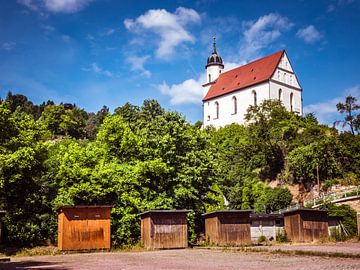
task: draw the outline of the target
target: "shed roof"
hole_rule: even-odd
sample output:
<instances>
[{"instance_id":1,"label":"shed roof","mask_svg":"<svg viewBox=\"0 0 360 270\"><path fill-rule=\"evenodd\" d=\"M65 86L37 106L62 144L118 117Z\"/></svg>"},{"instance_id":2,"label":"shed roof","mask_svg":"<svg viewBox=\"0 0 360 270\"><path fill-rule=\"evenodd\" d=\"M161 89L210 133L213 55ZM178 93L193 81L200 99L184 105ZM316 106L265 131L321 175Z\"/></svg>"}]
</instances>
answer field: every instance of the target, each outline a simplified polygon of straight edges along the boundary
<instances>
[{"instance_id":1,"label":"shed roof","mask_svg":"<svg viewBox=\"0 0 360 270\"><path fill-rule=\"evenodd\" d=\"M287 215L291 214L295 214L297 212L305 212L322 213L326 213L330 212L326 210L321 210L305 208L300 208L296 209L292 209L288 210L282 212L282 214Z\"/></svg>"},{"instance_id":2,"label":"shed roof","mask_svg":"<svg viewBox=\"0 0 360 270\"><path fill-rule=\"evenodd\" d=\"M281 219L283 218L283 214L278 214L274 213L276 214L250 214L250 218L253 219Z\"/></svg>"},{"instance_id":3,"label":"shed roof","mask_svg":"<svg viewBox=\"0 0 360 270\"><path fill-rule=\"evenodd\" d=\"M62 206L56 209L58 210L55 211L59 212L63 210L64 209L76 209L93 208L113 208L113 205L77 205L73 206L67 205L66 206Z\"/></svg>"},{"instance_id":4,"label":"shed roof","mask_svg":"<svg viewBox=\"0 0 360 270\"><path fill-rule=\"evenodd\" d=\"M269 80L274 73L282 57L286 50L282 50L275 53L257 60L244 65L233 69L223 73L219 75L218 79L213 83L205 97L202 100L205 101L246 88L260 83Z\"/></svg>"},{"instance_id":5,"label":"shed roof","mask_svg":"<svg viewBox=\"0 0 360 270\"><path fill-rule=\"evenodd\" d=\"M138 215L141 216L142 216L146 214L157 213L187 213L192 211L193 210L188 210L184 209L186 210L148 210L143 212Z\"/></svg>"},{"instance_id":6,"label":"shed roof","mask_svg":"<svg viewBox=\"0 0 360 270\"><path fill-rule=\"evenodd\" d=\"M253 211L249 210L217 210L209 212L202 214L203 218L204 217L211 215L214 215L224 213L249 213L249 214Z\"/></svg>"}]
</instances>

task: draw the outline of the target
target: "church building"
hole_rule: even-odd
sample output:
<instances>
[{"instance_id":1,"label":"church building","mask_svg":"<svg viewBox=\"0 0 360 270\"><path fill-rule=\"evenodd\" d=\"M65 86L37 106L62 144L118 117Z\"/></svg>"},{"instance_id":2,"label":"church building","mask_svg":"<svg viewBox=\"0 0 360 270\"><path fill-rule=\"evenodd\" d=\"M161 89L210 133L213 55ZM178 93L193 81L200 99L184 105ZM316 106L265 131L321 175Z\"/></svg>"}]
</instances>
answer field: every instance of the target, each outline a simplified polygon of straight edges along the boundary
<instances>
[{"instance_id":1,"label":"church building","mask_svg":"<svg viewBox=\"0 0 360 270\"><path fill-rule=\"evenodd\" d=\"M231 70L224 72L224 67L223 60L217 52L216 43L214 38L212 54L208 58L206 67L207 77L207 81L203 86L203 115L204 113L203 127L211 126L218 128L228 125L232 123L245 124L244 116L247 110L250 105L258 105L267 99L279 99L288 111L302 115L302 90L285 50L280 51Z\"/></svg>"}]
</instances>

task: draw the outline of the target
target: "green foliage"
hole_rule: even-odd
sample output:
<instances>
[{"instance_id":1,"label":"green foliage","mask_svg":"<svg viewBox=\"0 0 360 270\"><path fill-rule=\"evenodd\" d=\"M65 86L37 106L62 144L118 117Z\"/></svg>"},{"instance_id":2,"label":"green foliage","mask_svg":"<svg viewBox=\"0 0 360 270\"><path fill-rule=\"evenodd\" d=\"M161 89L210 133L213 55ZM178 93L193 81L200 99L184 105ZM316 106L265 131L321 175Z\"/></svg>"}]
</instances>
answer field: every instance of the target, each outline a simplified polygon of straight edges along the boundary
<instances>
[{"instance_id":1,"label":"green foliage","mask_svg":"<svg viewBox=\"0 0 360 270\"><path fill-rule=\"evenodd\" d=\"M284 243L288 241L287 237L286 232L285 230L278 230L276 233L276 242L280 243Z\"/></svg>"},{"instance_id":2,"label":"green foliage","mask_svg":"<svg viewBox=\"0 0 360 270\"><path fill-rule=\"evenodd\" d=\"M263 243L267 241L267 240L266 236L262 235L259 237L258 236L257 242L259 243Z\"/></svg>"},{"instance_id":3,"label":"green foliage","mask_svg":"<svg viewBox=\"0 0 360 270\"><path fill-rule=\"evenodd\" d=\"M353 185L360 181L360 141L357 134L345 133L340 134L334 129L319 125L313 115L299 116L289 112L277 101L267 101L259 106L250 107L246 117L249 121L247 127L233 124L218 130L211 128L200 130L200 123L190 124L178 113L164 110L156 100L145 100L141 107L127 103L110 114L106 106L96 113L88 113L74 105L66 104L55 105L52 101L35 106L25 96L8 94L7 100L0 102L0 207L8 211L4 219L8 243L19 245L35 245L56 240L56 210L59 206L82 204L114 204L111 216L112 240L114 247L138 244L140 232L139 213L149 209L193 209L188 216L189 228L189 243L193 245L202 225L201 213L219 209L251 209L259 213L276 211L289 205L292 198L289 190L283 187L288 183L297 182L301 176L309 188L315 183L318 168L321 183L345 183ZM340 208L335 210L342 215L349 232L354 233L354 213L347 209ZM277 180L281 187L271 188L266 183Z\"/></svg>"},{"instance_id":4,"label":"green foliage","mask_svg":"<svg viewBox=\"0 0 360 270\"><path fill-rule=\"evenodd\" d=\"M357 212L350 207L351 206L345 205L324 204L323 204L321 207L322 210L329 210L329 216L334 216L343 218L342 219L342 223L346 231L348 237L352 237L356 235L357 231Z\"/></svg>"}]
</instances>

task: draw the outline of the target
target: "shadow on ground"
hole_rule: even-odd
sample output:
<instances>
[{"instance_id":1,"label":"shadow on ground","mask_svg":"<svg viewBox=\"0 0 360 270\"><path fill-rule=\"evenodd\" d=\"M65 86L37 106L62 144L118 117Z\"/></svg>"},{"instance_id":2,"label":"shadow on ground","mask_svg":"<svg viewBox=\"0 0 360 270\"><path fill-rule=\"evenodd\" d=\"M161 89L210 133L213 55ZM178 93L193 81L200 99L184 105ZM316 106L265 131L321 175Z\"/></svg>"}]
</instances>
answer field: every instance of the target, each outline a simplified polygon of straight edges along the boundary
<instances>
[{"instance_id":1,"label":"shadow on ground","mask_svg":"<svg viewBox=\"0 0 360 270\"><path fill-rule=\"evenodd\" d=\"M46 270L44 269L59 270L66 270L69 268L66 268L55 262L51 262L31 261L23 261L21 262L14 262L0 263L0 269L2 270L6 270L25 269L41 269Z\"/></svg>"}]
</instances>

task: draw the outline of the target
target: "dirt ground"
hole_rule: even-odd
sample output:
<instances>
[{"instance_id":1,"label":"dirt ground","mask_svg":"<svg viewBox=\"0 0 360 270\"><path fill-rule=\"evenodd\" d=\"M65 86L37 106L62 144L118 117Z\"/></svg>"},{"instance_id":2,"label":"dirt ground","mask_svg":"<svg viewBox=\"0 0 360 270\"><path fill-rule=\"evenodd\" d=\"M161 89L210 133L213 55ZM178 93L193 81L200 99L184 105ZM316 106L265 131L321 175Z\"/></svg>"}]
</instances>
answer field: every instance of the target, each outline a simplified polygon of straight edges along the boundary
<instances>
[{"instance_id":1,"label":"dirt ground","mask_svg":"<svg viewBox=\"0 0 360 270\"><path fill-rule=\"evenodd\" d=\"M108 270L113 269L201 269L207 270L216 269L263 269L290 270L353 269L360 269L360 258L343 258L312 256L293 256L282 254L274 254L254 252L248 252L196 249L184 249L182 250L170 250L139 252L113 252L73 254L50 256L17 257L11 259L11 263L0 263L0 269L8 270L13 269L53 269L57 270L74 269L104 269ZM360 249L359 243L356 248Z\"/></svg>"}]
</instances>

